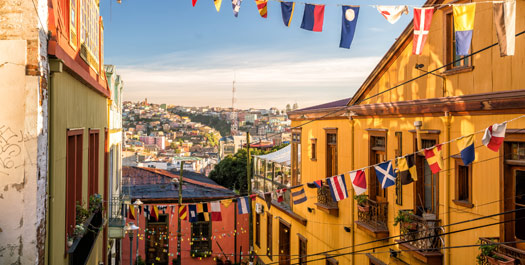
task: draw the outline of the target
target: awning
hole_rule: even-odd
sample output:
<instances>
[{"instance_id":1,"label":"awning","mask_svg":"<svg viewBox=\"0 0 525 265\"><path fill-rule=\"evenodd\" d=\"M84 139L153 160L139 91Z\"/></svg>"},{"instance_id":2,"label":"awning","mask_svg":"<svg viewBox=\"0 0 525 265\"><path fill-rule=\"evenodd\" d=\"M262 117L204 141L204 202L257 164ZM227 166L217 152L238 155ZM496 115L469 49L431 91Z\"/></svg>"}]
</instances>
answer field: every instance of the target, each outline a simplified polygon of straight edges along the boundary
<instances>
[{"instance_id":1,"label":"awning","mask_svg":"<svg viewBox=\"0 0 525 265\"><path fill-rule=\"evenodd\" d=\"M254 156L260 159L281 164L283 165L290 166L291 164L291 145L287 145L287 146L274 152L267 154ZM299 158L301 157L300 154L300 148L299 151Z\"/></svg>"}]
</instances>

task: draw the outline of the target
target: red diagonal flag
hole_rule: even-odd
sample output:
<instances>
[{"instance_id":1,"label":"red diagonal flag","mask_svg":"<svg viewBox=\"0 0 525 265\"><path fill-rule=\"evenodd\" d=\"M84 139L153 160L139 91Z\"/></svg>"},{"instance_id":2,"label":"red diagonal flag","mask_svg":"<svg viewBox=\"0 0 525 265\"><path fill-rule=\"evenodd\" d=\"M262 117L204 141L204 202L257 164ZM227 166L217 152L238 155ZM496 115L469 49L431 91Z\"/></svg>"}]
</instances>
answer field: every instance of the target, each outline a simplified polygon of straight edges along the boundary
<instances>
[{"instance_id":1,"label":"red diagonal flag","mask_svg":"<svg viewBox=\"0 0 525 265\"><path fill-rule=\"evenodd\" d=\"M420 55L427 39L431 23L434 10L432 6L431 8L414 8L414 18L413 23L414 27L413 42L413 54Z\"/></svg>"},{"instance_id":2,"label":"red diagonal flag","mask_svg":"<svg viewBox=\"0 0 525 265\"><path fill-rule=\"evenodd\" d=\"M192 6L194 7L197 1L198 0L192 0Z\"/></svg>"}]
</instances>

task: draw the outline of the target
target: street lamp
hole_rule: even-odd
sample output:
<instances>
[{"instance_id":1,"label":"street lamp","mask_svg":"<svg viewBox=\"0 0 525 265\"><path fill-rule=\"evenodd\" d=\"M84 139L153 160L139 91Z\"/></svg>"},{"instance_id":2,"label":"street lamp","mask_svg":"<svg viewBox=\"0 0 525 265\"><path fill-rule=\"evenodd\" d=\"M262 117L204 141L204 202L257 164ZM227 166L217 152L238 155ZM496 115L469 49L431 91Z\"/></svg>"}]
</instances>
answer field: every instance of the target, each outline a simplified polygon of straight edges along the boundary
<instances>
[{"instance_id":1,"label":"street lamp","mask_svg":"<svg viewBox=\"0 0 525 265\"><path fill-rule=\"evenodd\" d=\"M136 213L137 219L137 224L139 230L140 228L140 220L139 211L139 207L143 205L143 202L138 199L133 203L136 206L137 214ZM136 247L137 245L136 256L136 260L135 264L139 263L138 262L139 250L139 238L138 233L137 231Z\"/></svg>"},{"instance_id":2,"label":"street lamp","mask_svg":"<svg viewBox=\"0 0 525 265\"><path fill-rule=\"evenodd\" d=\"M133 222L129 222L124 228L125 232L129 234L130 244L130 265L133 265L132 258L132 254L133 246L132 248L133 240L133 235L134 231L140 229L136 226L135 226Z\"/></svg>"}]
</instances>

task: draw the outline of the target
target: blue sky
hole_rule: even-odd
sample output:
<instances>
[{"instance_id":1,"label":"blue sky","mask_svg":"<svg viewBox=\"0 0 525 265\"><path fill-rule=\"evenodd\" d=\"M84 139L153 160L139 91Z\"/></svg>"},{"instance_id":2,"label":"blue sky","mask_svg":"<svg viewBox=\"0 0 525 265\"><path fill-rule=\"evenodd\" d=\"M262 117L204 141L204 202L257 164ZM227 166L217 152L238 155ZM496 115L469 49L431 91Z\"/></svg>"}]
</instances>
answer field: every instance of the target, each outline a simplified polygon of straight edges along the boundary
<instances>
[{"instance_id":1,"label":"blue sky","mask_svg":"<svg viewBox=\"0 0 525 265\"><path fill-rule=\"evenodd\" d=\"M279 2L270 0L268 4L268 18L264 19L259 16L254 0L243 0L238 19L233 16L231 0L223 0L220 12L216 11L212 0L199 0L194 8L189 0L122 0L122 5L112 1L101 1L101 14L104 20L105 64L115 64L125 83L124 100L138 100L146 97L152 102L191 106L231 106L231 90L234 74L237 82L236 107L245 108L253 107L262 108L277 107L282 109L288 103L298 103L300 108L352 96L379 60L385 53L412 18L412 10L394 25L388 23L370 4L393 5L402 3L398 1L308 1L308 3L326 3L323 32L319 33L300 29L304 5L297 2L291 26L285 27L282 20ZM338 4L361 5L355 37L350 50L339 48L341 25L341 8ZM401 4L417 5L424 2L419 0L407 0Z\"/></svg>"}]
</instances>

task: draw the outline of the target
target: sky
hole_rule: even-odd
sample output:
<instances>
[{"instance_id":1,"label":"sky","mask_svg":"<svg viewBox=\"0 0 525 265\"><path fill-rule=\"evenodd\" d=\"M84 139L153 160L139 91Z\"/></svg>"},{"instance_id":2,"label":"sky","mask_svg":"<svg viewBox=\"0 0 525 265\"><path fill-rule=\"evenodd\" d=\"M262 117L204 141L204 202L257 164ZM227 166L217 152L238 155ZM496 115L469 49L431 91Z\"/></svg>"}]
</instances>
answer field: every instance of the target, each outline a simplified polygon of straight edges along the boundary
<instances>
[{"instance_id":1,"label":"sky","mask_svg":"<svg viewBox=\"0 0 525 265\"><path fill-rule=\"evenodd\" d=\"M286 104L296 103L302 108L352 96L396 39L412 19L412 10L392 26L371 5L377 4L384 5L402 4L419 5L424 2L420 0L408 0L404 2L389 0L353 0L325 1L313 0L306 3L326 4L324 19L323 32L311 32L300 28L305 4L297 2L290 27L284 26L279 2L272 0L268 1L268 19L260 17L254 0L243 0L237 19L233 15L231 0L223 0L220 12L216 11L213 0L198 0L196 6L192 7L191 0L123 0L119 5L115 0L101 1L100 7L104 23L104 64L115 64L124 82L123 100L139 101L147 97L149 102L189 106L211 106L230 107L232 103L232 81L236 81L235 108L285 108ZM361 5L358 18L356 32L350 49L339 48L342 14L340 4Z\"/></svg>"}]
</instances>

